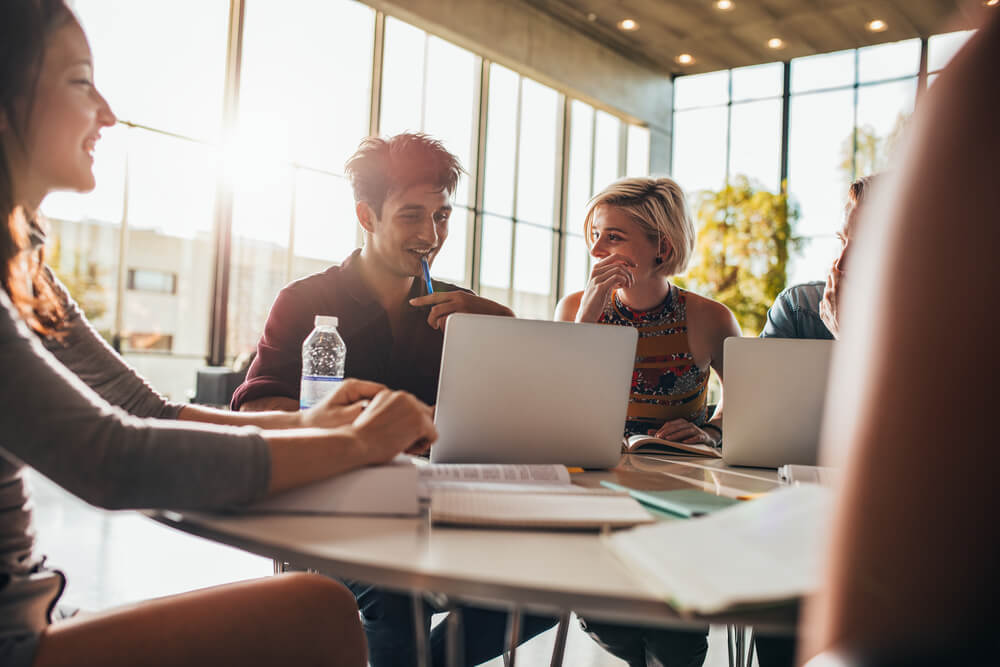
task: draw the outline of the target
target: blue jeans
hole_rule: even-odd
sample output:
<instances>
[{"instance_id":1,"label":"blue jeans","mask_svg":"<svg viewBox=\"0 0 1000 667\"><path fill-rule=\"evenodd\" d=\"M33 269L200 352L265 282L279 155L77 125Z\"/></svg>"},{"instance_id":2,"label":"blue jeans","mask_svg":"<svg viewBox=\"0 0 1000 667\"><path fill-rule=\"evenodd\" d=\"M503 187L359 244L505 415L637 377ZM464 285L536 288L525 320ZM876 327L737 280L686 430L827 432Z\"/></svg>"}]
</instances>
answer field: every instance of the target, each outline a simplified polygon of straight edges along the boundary
<instances>
[{"instance_id":1,"label":"blue jeans","mask_svg":"<svg viewBox=\"0 0 1000 667\"><path fill-rule=\"evenodd\" d=\"M580 623L582 628L604 649L623 660L631 667L701 667L707 654L708 644L707 639L708 629L686 631L651 627L634 627L605 623L589 622L581 618Z\"/></svg>"},{"instance_id":2,"label":"blue jeans","mask_svg":"<svg viewBox=\"0 0 1000 667\"><path fill-rule=\"evenodd\" d=\"M341 580L356 597L368 643L369 662L372 667L410 667L416 664L415 631L412 595L383 590L362 582ZM462 606L462 640L460 644L464 649L463 665L474 665L489 660L501 654L505 648L508 617L508 612ZM429 640L432 662L435 667L446 665L446 623L440 623L430 632L431 615L440 611L424 601L425 633L429 633ZM525 641L556 624L557 618L529 615L523 615L518 643Z\"/></svg>"}]
</instances>

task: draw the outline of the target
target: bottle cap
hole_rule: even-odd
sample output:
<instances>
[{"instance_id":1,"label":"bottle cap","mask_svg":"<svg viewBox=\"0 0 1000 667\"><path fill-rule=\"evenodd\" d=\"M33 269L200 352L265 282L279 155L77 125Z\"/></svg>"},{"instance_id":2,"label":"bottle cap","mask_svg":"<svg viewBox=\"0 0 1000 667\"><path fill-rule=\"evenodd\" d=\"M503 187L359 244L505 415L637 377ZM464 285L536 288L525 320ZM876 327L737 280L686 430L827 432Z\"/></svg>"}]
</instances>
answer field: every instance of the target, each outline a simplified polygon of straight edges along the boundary
<instances>
[{"instance_id":1,"label":"bottle cap","mask_svg":"<svg viewBox=\"0 0 1000 667\"><path fill-rule=\"evenodd\" d=\"M314 321L314 327L336 327L338 324L338 318L334 316L330 316L316 315Z\"/></svg>"}]
</instances>

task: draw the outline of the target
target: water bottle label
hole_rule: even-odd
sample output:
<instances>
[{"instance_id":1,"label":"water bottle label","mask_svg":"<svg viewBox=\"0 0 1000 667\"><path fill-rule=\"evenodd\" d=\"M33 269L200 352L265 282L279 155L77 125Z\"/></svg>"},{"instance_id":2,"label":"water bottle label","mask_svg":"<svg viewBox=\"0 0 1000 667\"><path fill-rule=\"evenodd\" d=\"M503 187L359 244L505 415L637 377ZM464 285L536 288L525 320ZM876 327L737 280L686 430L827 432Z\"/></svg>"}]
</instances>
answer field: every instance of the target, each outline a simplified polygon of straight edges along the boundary
<instances>
[{"instance_id":1,"label":"water bottle label","mask_svg":"<svg viewBox=\"0 0 1000 667\"><path fill-rule=\"evenodd\" d=\"M325 396L334 391L343 379L341 376L324 376L304 375L302 378L300 392L300 409L307 409L320 402Z\"/></svg>"}]
</instances>

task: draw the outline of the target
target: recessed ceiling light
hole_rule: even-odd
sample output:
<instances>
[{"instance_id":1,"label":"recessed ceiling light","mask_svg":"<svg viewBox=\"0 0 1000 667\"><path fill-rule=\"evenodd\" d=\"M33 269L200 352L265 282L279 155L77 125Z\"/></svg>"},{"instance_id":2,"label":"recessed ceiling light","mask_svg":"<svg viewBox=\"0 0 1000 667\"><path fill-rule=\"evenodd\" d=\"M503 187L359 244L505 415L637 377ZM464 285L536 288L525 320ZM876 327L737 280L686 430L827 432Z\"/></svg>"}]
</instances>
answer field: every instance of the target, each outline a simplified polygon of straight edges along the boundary
<instances>
[{"instance_id":1,"label":"recessed ceiling light","mask_svg":"<svg viewBox=\"0 0 1000 667\"><path fill-rule=\"evenodd\" d=\"M888 24L884 21L880 19L874 19L867 24L867 29L872 32L880 32L884 31L888 28Z\"/></svg>"},{"instance_id":2,"label":"recessed ceiling light","mask_svg":"<svg viewBox=\"0 0 1000 667\"><path fill-rule=\"evenodd\" d=\"M586 17L588 21L593 22L598 18L596 13L591 12L589 13L588 13Z\"/></svg>"},{"instance_id":3,"label":"recessed ceiling light","mask_svg":"<svg viewBox=\"0 0 1000 667\"><path fill-rule=\"evenodd\" d=\"M731 0L716 0L715 4L715 8L722 11L728 11L734 8L734 2Z\"/></svg>"},{"instance_id":4,"label":"recessed ceiling light","mask_svg":"<svg viewBox=\"0 0 1000 667\"><path fill-rule=\"evenodd\" d=\"M682 53L675 58L675 62L682 65L690 65L695 62L695 58L691 54L687 53Z\"/></svg>"},{"instance_id":5,"label":"recessed ceiling light","mask_svg":"<svg viewBox=\"0 0 1000 667\"><path fill-rule=\"evenodd\" d=\"M1000 5L1000 0L986 0L983 4L988 7L993 7L999 5Z\"/></svg>"},{"instance_id":6,"label":"recessed ceiling light","mask_svg":"<svg viewBox=\"0 0 1000 667\"><path fill-rule=\"evenodd\" d=\"M766 42L768 47L775 50L784 48L785 44L783 40L777 37L773 37Z\"/></svg>"},{"instance_id":7,"label":"recessed ceiling light","mask_svg":"<svg viewBox=\"0 0 1000 667\"><path fill-rule=\"evenodd\" d=\"M619 29L626 31L632 31L637 30L639 26L638 22L630 18L626 18L621 21L617 24Z\"/></svg>"}]
</instances>

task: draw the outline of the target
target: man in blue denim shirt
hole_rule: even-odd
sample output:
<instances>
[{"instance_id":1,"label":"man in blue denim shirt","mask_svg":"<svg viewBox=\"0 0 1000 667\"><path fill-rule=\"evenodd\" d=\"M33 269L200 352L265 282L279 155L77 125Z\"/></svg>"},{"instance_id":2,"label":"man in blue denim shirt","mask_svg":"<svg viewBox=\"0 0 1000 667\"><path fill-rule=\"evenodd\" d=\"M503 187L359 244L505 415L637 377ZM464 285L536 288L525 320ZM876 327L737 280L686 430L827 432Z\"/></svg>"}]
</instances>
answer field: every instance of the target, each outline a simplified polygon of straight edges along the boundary
<instances>
[{"instance_id":1,"label":"man in blue denim shirt","mask_svg":"<svg viewBox=\"0 0 1000 667\"><path fill-rule=\"evenodd\" d=\"M836 339L833 334L824 322L820 313L820 306L824 298L825 282L815 281L790 287L781 292L767 313L767 322L759 337L766 338L770 337L804 339Z\"/></svg>"},{"instance_id":2,"label":"man in blue denim shirt","mask_svg":"<svg viewBox=\"0 0 1000 667\"><path fill-rule=\"evenodd\" d=\"M810 282L790 287L781 292L767 313L767 321L760 337L833 340L837 338L839 330L838 307L851 241L854 236L862 202L875 177L867 176L854 181L849 188L849 201L846 207L846 218L844 227L837 235L841 243L841 250L831 267L825 282Z\"/></svg>"}]
</instances>

